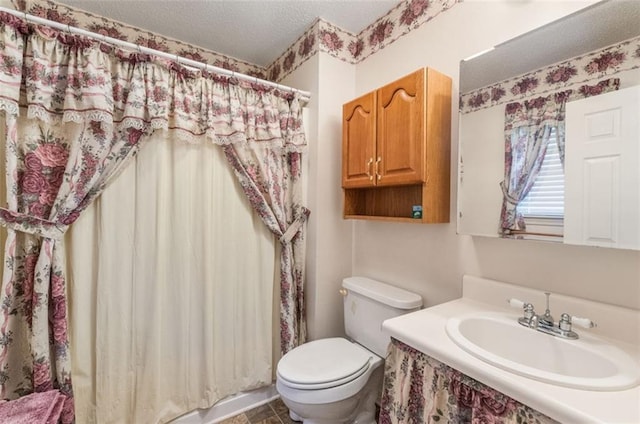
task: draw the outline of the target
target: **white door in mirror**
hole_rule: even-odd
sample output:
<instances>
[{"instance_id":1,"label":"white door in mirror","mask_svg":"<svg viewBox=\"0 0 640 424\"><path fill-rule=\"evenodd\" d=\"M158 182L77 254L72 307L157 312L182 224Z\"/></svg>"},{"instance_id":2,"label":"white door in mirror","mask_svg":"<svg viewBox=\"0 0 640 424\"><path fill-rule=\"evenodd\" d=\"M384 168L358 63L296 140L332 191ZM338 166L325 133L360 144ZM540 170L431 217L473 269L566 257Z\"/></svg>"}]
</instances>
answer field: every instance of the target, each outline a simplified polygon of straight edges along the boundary
<instances>
[{"instance_id":1,"label":"white door in mirror","mask_svg":"<svg viewBox=\"0 0 640 424\"><path fill-rule=\"evenodd\" d=\"M566 114L565 204L564 243L630 249L640 249L640 146L640 85L626 89L567 103Z\"/></svg>"}]
</instances>

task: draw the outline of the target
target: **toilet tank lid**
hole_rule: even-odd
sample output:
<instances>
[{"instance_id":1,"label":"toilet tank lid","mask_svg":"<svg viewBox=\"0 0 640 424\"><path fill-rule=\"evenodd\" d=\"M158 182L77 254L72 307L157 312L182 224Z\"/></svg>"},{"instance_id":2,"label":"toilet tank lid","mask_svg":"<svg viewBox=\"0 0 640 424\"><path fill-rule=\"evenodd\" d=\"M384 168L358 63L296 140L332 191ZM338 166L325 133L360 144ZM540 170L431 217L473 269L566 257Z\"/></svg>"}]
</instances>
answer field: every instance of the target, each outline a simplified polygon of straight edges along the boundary
<instances>
[{"instance_id":1,"label":"toilet tank lid","mask_svg":"<svg viewBox=\"0 0 640 424\"><path fill-rule=\"evenodd\" d=\"M415 293L378 281L365 277L360 277L355 276L343 279L343 287L354 292L395 308L402 309L413 309L422 306L422 300L421 296Z\"/></svg>"}]
</instances>

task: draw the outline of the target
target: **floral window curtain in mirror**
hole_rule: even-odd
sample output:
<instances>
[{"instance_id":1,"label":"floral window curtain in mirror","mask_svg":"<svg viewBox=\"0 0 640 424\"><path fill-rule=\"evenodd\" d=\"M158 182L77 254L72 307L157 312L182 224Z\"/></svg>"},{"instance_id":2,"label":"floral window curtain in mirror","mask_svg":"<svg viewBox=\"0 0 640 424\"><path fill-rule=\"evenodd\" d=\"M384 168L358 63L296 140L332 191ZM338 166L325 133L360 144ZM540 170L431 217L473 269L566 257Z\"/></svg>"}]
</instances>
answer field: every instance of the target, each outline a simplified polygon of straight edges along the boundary
<instances>
[{"instance_id":1,"label":"floral window curtain in mirror","mask_svg":"<svg viewBox=\"0 0 640 424\"><path fill-rule=\"evenodd\" d=\"M191 71L173 62L122 50L94 40L27 23L9 14L0 13L0 106L6 121L6 143L7 203L0 211L0 223L7 228L3 281L0 296L0 391L4 399L13 399L35 391L59 389L68 396L63 417L64 423L74 419L70 369L67 304L62 237L66 230L138 151L143 141L155 130L172 131L174 138L196 143L206 141L255 151L252 163L241 165L263 195L261 199L250 199L254 207L266 208L265 203L280 205L274 214L279 225L276 235L291 245L283 273L281 305L302 305L302 253L291 240L303 240L303 222L309 212L298 203L299 175L299 157L305 145L297 96L250 83L243 83L199 71ZM302 308L289 307L281 325L296 329L285 349L304 340ZM267 173L254 179L258 169ZM296 291L290 284L299 284Z\"/></svg>"},{"instance_id":2,"label":"floral window curtain in mirror","mask_svg":"<svg viewBox=\"0 0 640 424\"><path fill-rule=\"evenodd\" d=\"M526 229L524 219L517 209L518 204L527 196L536 179L543 161L552 131L556 128L556 138L562 163L564 163L565 139L564 122L566 103L568 101L600 94L618 89L620 80L614 78L601 81L594 85L584 85L575 90L567 90L520 102L512 102L505 106L505 170L504 179L500 184L503 194L499 233L503 236L508 236L514 231L522 231Z\"/></svg>"}]
</instances>

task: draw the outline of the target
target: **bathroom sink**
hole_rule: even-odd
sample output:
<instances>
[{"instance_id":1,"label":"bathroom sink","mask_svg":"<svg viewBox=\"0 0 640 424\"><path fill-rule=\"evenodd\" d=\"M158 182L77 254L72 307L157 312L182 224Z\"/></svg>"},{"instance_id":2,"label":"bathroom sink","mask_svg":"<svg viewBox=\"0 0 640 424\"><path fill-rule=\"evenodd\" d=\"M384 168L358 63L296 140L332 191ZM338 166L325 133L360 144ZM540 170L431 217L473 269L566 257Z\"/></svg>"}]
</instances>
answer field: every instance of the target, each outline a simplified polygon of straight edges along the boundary
<instances>
[{"instance_id":1,"label":"bathroom sink","mask_svg":"<svg viewBox=\"0 0 640 424\"><path fill-rule=\"evenodd\" d=\"M490 313L476 314L448 319L446 326L446 332L453 342L470 354L488 363L513 373L556 385L586 390L605 391L625 390L640 384L640 367L630 354L606 341L587 334L583 331L578 340L566 340L519 325L515 317L507 314Z\"/></svg>"}]
</instances>

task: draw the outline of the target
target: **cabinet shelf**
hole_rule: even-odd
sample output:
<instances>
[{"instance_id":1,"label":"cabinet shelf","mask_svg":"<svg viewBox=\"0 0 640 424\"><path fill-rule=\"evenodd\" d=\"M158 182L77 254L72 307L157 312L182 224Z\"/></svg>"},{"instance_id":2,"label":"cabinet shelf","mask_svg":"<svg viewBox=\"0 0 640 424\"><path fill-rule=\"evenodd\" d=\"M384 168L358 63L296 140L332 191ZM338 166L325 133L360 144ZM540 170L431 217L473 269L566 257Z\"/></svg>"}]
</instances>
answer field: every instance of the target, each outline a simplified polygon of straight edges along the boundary
<instances>
[{"instance_id":1,"label":"cabinet shelf","mask_svg":"<svg viewBox=\"0 0 640 424\"><path fill-rule=\"evenodd\" d=\"M365 215L345 215L344 218L347 219L365 220L374 221L400 222L418 224L424 222L420 219L409 218L401 217L377 216Z\"/></svg>"},{"instance_id":2,"label":"cabinet shelf","mask_svg":"<svg viewBox=\"0 0 640 424\"><path fill-rule=\"evenodd\" d=\"M418 184L416 185L364 188L344 189L344 219L365 219L385 221L420 223L438 223L449 222L449 211L442 208L438 205L432 206L426 200L427 184ZM422 206L422 218L412 218L413 206Z\"/></svg>"}]
</instances>

